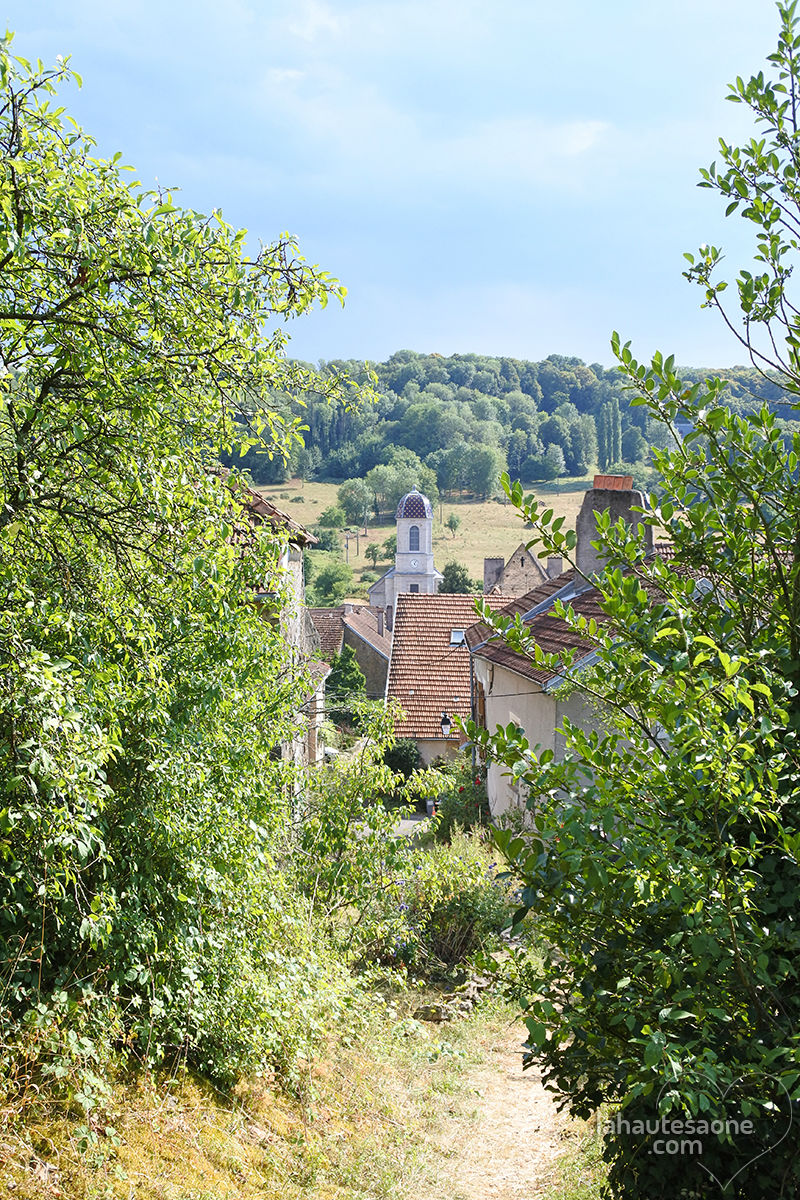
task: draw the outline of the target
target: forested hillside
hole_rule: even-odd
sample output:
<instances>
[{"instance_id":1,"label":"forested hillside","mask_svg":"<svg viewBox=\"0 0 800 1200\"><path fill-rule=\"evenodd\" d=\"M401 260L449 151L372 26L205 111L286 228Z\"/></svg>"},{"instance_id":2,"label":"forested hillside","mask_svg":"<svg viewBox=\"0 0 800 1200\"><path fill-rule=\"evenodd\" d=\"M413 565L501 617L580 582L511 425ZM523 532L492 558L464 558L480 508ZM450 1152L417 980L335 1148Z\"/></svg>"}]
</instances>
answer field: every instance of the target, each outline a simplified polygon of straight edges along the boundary
<instances>
[{"instance_id":1,"label":"forested hillside","mask_svg":"<svg viewBox=\"0 0 800 1200\"><path fill-rule=\"evenodd\" d=\"M281 398L286 410L308 427L287 462L254 449L244 461L257 483L281 483L292 474L334 480L359 479L381 467L407 467L421 487L446 493L467 489L478 496L493 495L501 469L530 483L626 465L640 481L648 481L647 465L652 446L665 447L669 431L649 418L645 408L631 405L632 389L616 370L555 354L540 362L474 355L444 356L401 350L383 364L335 361L321 365L322 377L351 379L350 394L354 400L360 391L373 393L372 402L357 406L344 399L333 404L313 393ZM752 368L737 367L720 373L726 381L725 400L735 412L751 411L765 400L781 419L790 415L781 386ZM684 370L687 383L703 380L707 370ZM374 494L381 496L381 478L372 479Z\"/></svg>"}]
</instances>

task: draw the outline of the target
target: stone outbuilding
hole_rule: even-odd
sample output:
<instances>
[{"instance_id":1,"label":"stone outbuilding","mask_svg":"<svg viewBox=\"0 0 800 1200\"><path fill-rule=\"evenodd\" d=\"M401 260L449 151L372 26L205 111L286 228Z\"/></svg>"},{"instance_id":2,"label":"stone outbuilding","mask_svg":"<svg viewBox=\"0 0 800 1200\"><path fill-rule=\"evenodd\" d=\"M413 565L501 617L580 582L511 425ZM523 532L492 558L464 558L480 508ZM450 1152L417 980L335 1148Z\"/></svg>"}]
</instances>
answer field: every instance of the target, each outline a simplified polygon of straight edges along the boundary
<instances>
[{"instance_id":1,"label":"stone outbuilding","mask_svg":"<svg viewBox=\"0 0 800 1200\"><path fill-rule=\"evenodd\" d=\"M391 646L391 638L386 628L383 611L364 605L346 603L332 608L314 608L309 610L310 616L319 637L321 657L329 662L346 645L353 649L360 669L364 675L366 695L370 699L384 699Z\"/></svg>"}]
</instances>

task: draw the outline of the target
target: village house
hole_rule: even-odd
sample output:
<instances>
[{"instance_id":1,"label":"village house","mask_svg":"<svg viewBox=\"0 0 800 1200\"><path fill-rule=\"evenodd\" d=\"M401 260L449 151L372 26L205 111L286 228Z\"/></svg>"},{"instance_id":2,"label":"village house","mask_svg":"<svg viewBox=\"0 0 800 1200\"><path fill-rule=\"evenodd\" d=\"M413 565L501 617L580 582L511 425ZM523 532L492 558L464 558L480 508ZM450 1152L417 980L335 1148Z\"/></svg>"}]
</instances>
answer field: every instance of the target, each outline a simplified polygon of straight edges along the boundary
<instances>
[{"instance_id":1,"label":"village house","mask_svg":"<svg viewBox=\"0 0 800 1200\"><path fill-rule=\"evenodd\" d=\"M481 622L472 624L465 633L471 663L473 710L476 721L491 732L510 723L520 727L531 745L551 750L557 759L564 757L564 736L559 732L565 717L585 730L602 729L602 720L591 699L577 688L566 690L559 672L538 666L527 656L510 649L497 634ZM642 529L648 551L653 552L652 529L639 523L634 509L647 506L643 494L633 489L631 476L595 476L593 488L587 491L576 524L575 566L545 581L499 609L503 616L519 616L538 645L547 653L574 652L573 674L593 659L595 647L553 613L556 600L571 604L576 613L603 623L606 619L600 605L601 596L593 581L603 568L602 554L591 544L596 537L596 513L608 512L613 522L621 519ZM523 806L526 797L498 763L488 764L487 789L492 816Z\"/></svg>"},{"instance_id":2,"label":"village house","mask_svg":"<svg viewBox=\"0 0 800 1200\"><path fill-rule=\"evenodd\" d=\"M426 765L438 757L455 755L463 739L454 718L468 719L472 711L472 676L465 630L476 621L475 596L456 594L425 595L408 593L398 595L386 692L387 700L397 700L405 715L396 728L396 736L415 740ZM492 609L498 609L508 602L508 596L487 599Z\"/></svg>"},{"instance_id":3,"label":"village house","mask_svg":"<svg viewBox=\"0 0 800 1200\"><path fill-rule=\"evenodd\" d=\"M524 595L546 580L560 573L562 568L562 558L549 558L546 568L523 541L506 561L503 557L490 557L484 559L483 592L488 595L494 593L515 597Z\"/></svg>"}]
</instances>

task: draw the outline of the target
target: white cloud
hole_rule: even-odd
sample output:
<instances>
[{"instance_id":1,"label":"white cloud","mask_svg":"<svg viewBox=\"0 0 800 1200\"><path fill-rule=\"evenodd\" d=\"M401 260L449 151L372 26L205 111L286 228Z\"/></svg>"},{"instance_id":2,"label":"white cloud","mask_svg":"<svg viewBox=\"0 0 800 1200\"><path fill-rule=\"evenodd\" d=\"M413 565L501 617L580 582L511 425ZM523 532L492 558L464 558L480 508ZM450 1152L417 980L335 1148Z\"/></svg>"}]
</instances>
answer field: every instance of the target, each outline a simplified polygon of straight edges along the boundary
<instances>
[{"instance_id":1,"label":"white cloud","mask_svg":"<svg viewBox=\"0 0 800 1200\"><path fill-rule=\"evenodd\" d=\"M321 0L304 0L296 6L296 10L286 24L286 28L289 33L305 42L315 42L322 36L338 35L343 27L343 19Z\"/></svg>"}]
</instances>

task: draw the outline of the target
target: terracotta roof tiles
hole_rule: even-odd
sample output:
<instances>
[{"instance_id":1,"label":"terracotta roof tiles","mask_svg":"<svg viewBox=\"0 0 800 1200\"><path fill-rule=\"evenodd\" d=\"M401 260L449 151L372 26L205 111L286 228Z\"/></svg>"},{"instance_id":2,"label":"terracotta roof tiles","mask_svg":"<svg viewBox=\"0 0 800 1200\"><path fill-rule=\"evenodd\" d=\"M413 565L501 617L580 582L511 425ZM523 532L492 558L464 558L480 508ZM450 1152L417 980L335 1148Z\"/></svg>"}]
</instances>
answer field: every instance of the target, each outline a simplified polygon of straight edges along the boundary
<instances>
[{"instance_id":1,"label":"terracotta roof tiles","mask_svg":"<svg viewBox=\"0 0 800 1200\"><path fill-rule=\"evenodd\" d=\"M436 594L401 594L397 597L391 658L387 683L387 697L398 700L406 715L396 728L397 736L421 739L442 739L440 722L442 712L467 719L470 714L470 657L467 643L451 644L452 630L466 631L475 619L475 595ZM508 603L509 597L484 597L494 610Z\"/></svg>"},{"instance_id":2,"label":"terracotta roof tiles","mask_svg":"<svg viewBox=\"0 0 800 1200\"><path fill-rule=\"evenodd\" d=\"M392 645L392 638L383 625L383 633L379 632L380 627L377 612L367 606L355 608L344 616L344 624L360 638L388 659L391 653Z\"/></svg>"},{"instance_id":3,"label":"terracotta roof tiles","mask_svg":"<svg viewBox=\"0 0 800 1200\"><path fill-rule=\"evenodd\" d=\"M325 659L329 659L341 651L342 646L343 630L344 606L327 608L310 608L308 611L320 640L320 655Z\"/></svg>"}]
</instances>

